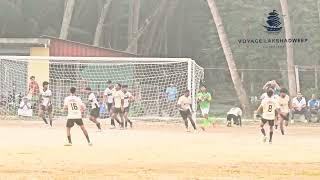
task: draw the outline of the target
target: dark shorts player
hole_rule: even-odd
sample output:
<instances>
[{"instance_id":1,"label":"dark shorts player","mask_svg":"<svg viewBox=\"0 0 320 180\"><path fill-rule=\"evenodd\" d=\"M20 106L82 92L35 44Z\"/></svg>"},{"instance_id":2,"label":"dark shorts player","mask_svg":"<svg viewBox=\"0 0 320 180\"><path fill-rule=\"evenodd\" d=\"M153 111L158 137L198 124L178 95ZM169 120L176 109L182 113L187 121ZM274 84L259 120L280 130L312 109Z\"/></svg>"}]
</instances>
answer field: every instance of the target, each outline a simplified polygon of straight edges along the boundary
<instances>
[{"instance_id":1,"label":"dark shorts player","mask_svg":"<svg viewBox=\"0 0 320 180\"><path fill-rule=\"evenodd\" d=\"M178 99L177 105L181 116L185 124L186 130L188 133L189 131L188 123L188 119L189 119L195 131L197 129L194 121L192 117L192 112L191 114L192 106L191 108L192 102L190 97L190 93L189 90L186 90L182 96Z\"/></svg>"},{"instance_id":2,"label":"dark shorts player","mask_svg":"<svg viewBox=\"0 0 320 180\"><path fill-rule=\"evenodd\" d=\"M92 91L90 87L87 87L85 90L85 91L88 95L88 100L90 104L90 108L91 107L89 120L95 123L99 130L100 132L101 130L101 126L100 122L97 121L97 119L100 115L100 111L99 104L95 95Z\"/></svg>"},{"instance_id":3,"label":"dark shorts player","mask_svg":"<svg viewBox=\"0 0 320 180\"><path fill-rule=\"evenodd\" d=\"M115 91L114 85L113 85L111 80L108 80L107 82L107 86L109 86L105 89L104 94L104 102L107 106L108 110L108 116L110 117L111 121L111 127L109 128L114 129L115 127L115 118L114 120L112 115L113 113L113 106L114 102L113 98L113 94ZM120 124L120 120L118 123Z\"/></svg>"},{"instance_id":4,"label":"dark shorts player","mask_svg":"<svg viewBox=\"0 0 320 180\"><path fill-rule=\"evenodd\" d=\"M123 85L122 87L122 91L124 94L124 105L123 103L124 110L123 115L125 123L125 128L127 128L127 124L129 123L131 128L133 127L133 123L132 122L128 117L129 112L130 108L130 104L134 101L134 97L133 96L128 90L128 85Z\"/></svg>"},{"instance_id":5,"label":"dark shorts player","mask_svg":"<svg viewBox=\"0 0 320 180\"><path fill-rule=\"evenodd\" d=\"M52 93L50 89L48 87L49 83L46 81L43 82L43 87L40 91L40 98L39 113L39 117L42 118L46 125L49 125L45 117L45 113L47 112L49 117L50 125L50 127L52 127L52 123L53 113L52 115L53 107L51 101L52 97Z\"/></svg>"},{"instance_id":6,"label":"dark shorts player","mask_svg":"<svg viewBox=\"0 0 320 180\"><path fill-rule=\"evenodd\" d=\"M277 101L274 97L273 99L273 90L271 89L270 88L267 92L267 97L262 100L261 104L258 109L257 112L262 112L262 118L260 128L261 126L261 132L263 135L263 141L266 142L267 137L264 129L264 125L267 123L268 123L270 127L269 137L269 141L270 145L272 143L273 131L274 122L276 117L276 115L275 115L278 110L279 113L279 106Z\"/></svg>"},{"instance_id":7,"label":"dark shorts player","mask_svg":"<svg viewBox=\"0 0 320 180\"><path fill-rule=\"evenodd\" d=\"M118 83L115 88L115 91L113 93L113 100L114 104L113 105L114 109L113 110L112 119L116 120L116 121L120 122L120 129L124 129L124 125L125 125L123 116L124 112L124 98L125 96L122 90L120 89L122 88L121 84ZM119 121L118 116L119 114L121 121L121 122Z\"/></svg>"},{"instance_id":8,"label":"dark shorts player","mask_svg":"<svg viewBox=\"0 0 320 180\"><path fill-rule=\"evenodd\" d=\"M280 129L283 136L284 134L284 125L287 126L288 126L289 116L289 111L291 107L290 97L287 94L287 90L285 88L281 88L283 89L280 89L280 95L277 99L279 105L280 111L280 113L278 113L278 122L276 123L280 123ZM276 128L277 126L279 124L276 124Z\"/></svg>"},{"instance_id":9,"label":"dark shorts player","mask_svg":"<svg viewBox=\"0 0 320 180\"><path fill-rule=\"evenodd\" d=\"M88 134L84 126L82 119L82 113L85 109L85 107L80 98L75 95L76 89L77 88L72 87L70 90L70 96L66 97L64 101L64 110L68 112L66 127L67 129L67 133L68 143L65 144L65 146L72 146L71 133L71 128L76 124L80 127L87 140L88 143L91 147L92 143L90 141Z\"/></svg>"}]
</instances>

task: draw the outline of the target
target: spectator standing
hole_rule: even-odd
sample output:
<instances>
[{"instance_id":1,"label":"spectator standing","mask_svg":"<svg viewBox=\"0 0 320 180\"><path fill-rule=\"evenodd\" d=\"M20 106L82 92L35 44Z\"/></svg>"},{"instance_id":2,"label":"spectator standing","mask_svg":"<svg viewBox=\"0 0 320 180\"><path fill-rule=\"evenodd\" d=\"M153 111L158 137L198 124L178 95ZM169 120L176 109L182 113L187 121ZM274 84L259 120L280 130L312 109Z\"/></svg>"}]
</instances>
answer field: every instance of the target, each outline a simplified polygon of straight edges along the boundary
<instances>
[{"instance_id":1,"label":"spectator standing","mask_svg":"<svg viewBox=\"0 0 320 180\"><path fill-rule=\"evenodd\" d=\"M167 105L166 107L167 107L169 112L168 112L170 117L174 116L174 111L176 103L177 95L177 90L176 86L172 83L166 88Z\"/></svg>"},{"instance_id":2,"label":"spectator standing","mask_svg":"<svg viewBox=\"0 0 320 180\"><path fill-rule=\"evenodd\" d=\"M30 81L28 87L29 87L28 89L29 95L27 96L29 96L31 100L32 108L33 109L37 110L38 105L39 97L40 89L39 91L39 86L35 79L35 76L31 76L30 79ZM37 113L36 111L35 113Z\"/></svg>"}]
</instances>

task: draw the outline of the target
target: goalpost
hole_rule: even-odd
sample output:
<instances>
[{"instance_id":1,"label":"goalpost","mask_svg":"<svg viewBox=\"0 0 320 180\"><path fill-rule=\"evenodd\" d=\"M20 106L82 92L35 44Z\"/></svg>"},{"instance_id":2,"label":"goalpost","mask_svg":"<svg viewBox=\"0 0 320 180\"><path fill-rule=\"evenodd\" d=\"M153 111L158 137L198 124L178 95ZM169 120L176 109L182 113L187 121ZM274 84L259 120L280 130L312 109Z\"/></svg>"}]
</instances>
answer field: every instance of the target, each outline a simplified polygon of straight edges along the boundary
<instances>
[{"instance_id":1,"label":"goalpost","mask_svg":"<svg viewBox=\"0 0 320 180\"><path fill-rule=\"evenodd\" d=\"M193 109L196 109L196 91L199 87L201 82L204 77L204 72L203 68L196 64L194 60L186 58L144 58L134 57L130 58L108 57L44 57L10 56L0 56L0 118L5 119L11 117L18 118L17 113L22 97L27 96L31 96L28 90L29 77L34 76L41 89L42 81L49 81L49 88L52 92L53 113L55 118L65 115L62 111L64 97L69 96L69 90L72 86L77 88L77 94L81 97L84 102L87 102L87 97L81 90L89 86L101 100L107 85L107 80L111 80L113 84L117 83L129 85L129 91L135 96L135 100L130 107L130 117L148 118L153 119L162 117L166 118L170 116L174 117L178 117L178 111L176 105L177 100L169 101L166 94L166 90L172 83L177 89L177 98L188 88L191 92L191 96L193 104ZM33 116L36 116L38 106L33 101Z\"/></svg>"}]
</instances>

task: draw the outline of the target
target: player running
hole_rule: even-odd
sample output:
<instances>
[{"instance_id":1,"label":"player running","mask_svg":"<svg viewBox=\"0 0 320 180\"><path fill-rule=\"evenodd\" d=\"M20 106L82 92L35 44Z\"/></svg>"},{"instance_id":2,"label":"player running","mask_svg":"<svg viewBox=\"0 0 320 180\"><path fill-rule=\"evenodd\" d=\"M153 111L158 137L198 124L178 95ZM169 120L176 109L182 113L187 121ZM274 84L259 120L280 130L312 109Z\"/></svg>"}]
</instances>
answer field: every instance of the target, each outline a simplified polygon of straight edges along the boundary
<instances>
[{"instance_id":1,"label":"player running","mask_svg":"<svg viewBox=\"0 0 320 180\"><path fill-rule=\"evenodd\" d=\"M124 94L124 103L123 105L124 109L123 116L125 123L125 128L127 128L127 123L131 124L130 125L130 127L131 129L133 125L132 121L129 120L128 115L130 108L130 103L134 101L134 97L132 95L128 90L128 85L122 85L122 91Z\"/></svg>"},{"instance_id":2,"label":"player running","mask_svg":"<svg viewBox=\"0 0 320 180\"><path fill-rule=\"evenodd\" d=\"M283 89L280 89L280 95L277 99L281 113L278 114L278 121L276 123L276 130L279 122L280 124L280 129L283 136L284 134L284 123L286 127L287 125L288 127L289 115L289 111L291 107L290 97L287 94L287 90L285 88L281 88Z\"/></svg>"},{"instance_id":3,"label":"player running","mask_svg":"<svg viewBox=\"0 0 320 180\"><path fill-rule=\"evenodd\" d=\"M179 98L177 103L179 111L181 116L184 121L187 133L188 132L190 132L188 126L188 119L189 119L195 131L196 130L197 130L194 120L192 118L192 102L190 96L190 92L191 91L188 90L184 91L184 95L183 95Z\"/></svg>"},{"instance_id":4,"label":"player running","mask_svg":"<svg viewBox=\"0 0 320 180\"><path fill-rule=\"evenodd\" d=\"M53 118L52 111L53 109L51 100L52 98L52 92L48 87L49 83L46 81L43 82L43 87L40 91L40 100L39 113L39 117L42 118L46 125L47 126L49 127L48 123L45 117L45 112L49 113L48 114L50 123L50 127L52 127L52 116Z\"/></svg>"},{"instance_id":5,"label":"player running","mask_svg":"<svg viewBox=\"0 0 320 180\"><path fill-rule=\"evenodd\" d=\"M257 112L262 112L261 126L261 132L263 135L263 142L266 142L267 139L266 134L264 129L264 125L268 122L270 129L269 143L272 144L273 129L274 123L276 117L275 113L279 111L279 106L277 100L272 97L274 92L272 91L274 90L270 89L267 92L267 97L262 100L261 104L258 109Z\"/></svg>"},{"instance_id":6,"label":"player running","mask_svg":"<svg viewBox=\"0 0 320 180\"><path fill-rule=\"evenodd\" d=\"M114 91L115 91L114 86L112 83L112 81L108 80L107 83L108 84L106 90L105 88L103 102L107 105L108 111L108 115L111 119L111 127L109 128L113 129L115 128L115 124L114 120L112 116L113 108L113 97L112 95Z\"/></svg>"},{"instance_id":7,"label":"player running","mask_svg":"<svg viewBox=\"0 0 320 180\"><path fill-rule=\"evenodd\" d=\"M204 86L203 85L200 89L200 91L197 95L197 100L199 104L202 115L204 119L203 124L201 127L202 130L205 130L205 126L206 126L211 123L209 119L209 115L210 103L212 99L211 94L208 92L206 87ZM214 125L214 123L211 124Z\"/></svg>"},{"instance_id":8,"label":"player running","mask_svg":"<svg viewBox=\"0 0 320 180\"><path fill-rule=\"evenodd\" d=\"M70 89L70 93L72 93L67 97L65 98L64 103L64 111L68 111L66 127L67 129L67 133L68 143L65 144L65 146L72 146L71 133L71 129L74 125L75 122L81 129L87 140L89 146L90 145L91 147L92 143L90 141L88 134L84 126L82 118L82 112L84 112L85 108L85 107L80 98L75 95L76 89L77 88L73 87Z\"/></svg>"},{"instance_id":9,"label":"player running","mask_svg":"<svg viewBox=\"0 0 320 180\"><path fill-rule=\"evenodd\" d=\"M90 120L95 123L99 130L99 131L103 130L101 128L101 126L100 122L97 121L97 119L99 116L99 104L95 95L92 91L90 87L87 87L85 90L85 91L88 95L88 100L90 104L91 102L91 108L89 120Z\"/></svg>"},{"instance_id":10,"label":"player running","mask_svg":"<svg viewBox=\"0 0 320 180\"><path fill-rule=\"evenodd\" d=\"M123 130L124 128L123 111L124 113L124 98L125 96L122 90L121 89L121 84L118 83L115 88L115 91L113 93L113 103L114 109L112 117L115 120L120 123L120 129ZM119 114L121 121L121 122L119 121L118 116Z\"/></svg>"}]
</instances>

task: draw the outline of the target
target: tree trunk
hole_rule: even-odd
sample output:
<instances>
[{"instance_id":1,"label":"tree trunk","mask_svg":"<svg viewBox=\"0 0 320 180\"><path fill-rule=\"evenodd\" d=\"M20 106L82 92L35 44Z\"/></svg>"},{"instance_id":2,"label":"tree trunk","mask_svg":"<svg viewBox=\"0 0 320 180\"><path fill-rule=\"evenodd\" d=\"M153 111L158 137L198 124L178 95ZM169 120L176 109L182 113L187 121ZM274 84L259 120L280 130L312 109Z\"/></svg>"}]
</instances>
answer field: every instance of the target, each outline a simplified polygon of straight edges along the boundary
<instances>
[{"instance_id":1,"label":"tree trunk","mask_svg":"<svg viewBox=\"0 0 320 180\"><path fill-rule=\"evenodd\" d=\"M317 0L317 8L318 12L319 24L320 22L320 0Z\"/></svg>"},{"instance_id":2,"label":"tree trunk","mask_svg":"<svg viewBox=\"0 0 320 180\"><path fill-rule=\"evenodd\" d=\"M296 95L297 88L296 84L295 73L294 64L293 53L293 49L292 44L287 42L286 44L287 58L288 77L289 92L292 97ZM290 19L287 0L280 0L282 10L283 18L284 16L284 21L285 33L286 39L288 39L292 38L292 34L291 30Z\"/></svg>"},{"instance_id":3,"label":"tree trunk","mask_svg":"<svg viewBox=\"0 0 320 180\"><path fill-rule=\"evenodd\" d=\"M248 98L245 90L241 82L241 80L237 70L236 64L228 41L227 35L224 28L218 9L216 5L215 0L207 0L208 5L210 9L212 16L216 26L221 44L224 52L229 69L234 86L239 99L242 106L245 112L250 112L250 106Z\"/></svg>"},{"instance_id":4,"label":"tree trunk","mask_svg":"<svg viewBox=\"0 0 320 180\"><path fill-rule=\"evenodd\" d=\"M138 34L139 29L139 25L140 7L140 0L130 0L129 3L129 14L128 33L128 44L132 44L130 45L132 46L128 47L128 51L134 54L137 54L138 46L138 40L139 39L135 38Z\"/></svg>"},{"instance_id":5,"label":"tree trunk","mask_svg":"<svg viewBox=\"0 0 320 180\"><path fill-rule=\"evenodd\" d=\"M65 9L64 15L61 28L60 37L62 39L67 39L68 35L68 31L70 26L70 24L72 17L74 7L75 3L75 0L67 0L66 4Z\"/></svg>"},{"instance_id":6,"label":"tree trunk","mask_svg":"<svg viewBox=\"0 0 320 180\"><path fill-rule=\"evenodd\" d=\"M144 32L151 26L153 21L158 17L163 4L167 3L166 2L166 0L162 0L160 3L160 4L157 9L156 9L152 15L147 18L141 28L139 28L139 30L135 36L133 36L131 41L128 42L128 48L126 50L127 52L131 52L132 46L134 46L136 41L137 43L138 41ZM130 25L129 28L131 27Z\"/></svg>"},{"instance_id":7,"label":"tree trunk","mask_svg":"<svg viewBox=\"0 0 320 180\"><path fill-rule=\"evenodd\" d=\"M101 12L100 16L96 29L94 39L93 45L96 46L100 46L101 37L104 24L105 20L106 19L108 10L111 4L112 0L106 0Z\"/></svg>"}]
</instances>

